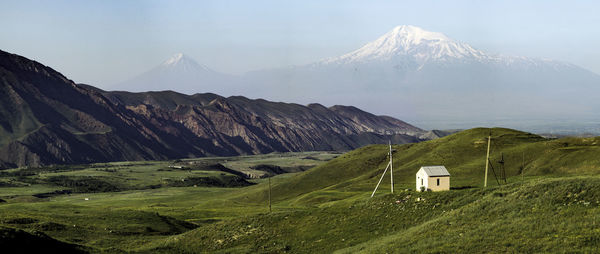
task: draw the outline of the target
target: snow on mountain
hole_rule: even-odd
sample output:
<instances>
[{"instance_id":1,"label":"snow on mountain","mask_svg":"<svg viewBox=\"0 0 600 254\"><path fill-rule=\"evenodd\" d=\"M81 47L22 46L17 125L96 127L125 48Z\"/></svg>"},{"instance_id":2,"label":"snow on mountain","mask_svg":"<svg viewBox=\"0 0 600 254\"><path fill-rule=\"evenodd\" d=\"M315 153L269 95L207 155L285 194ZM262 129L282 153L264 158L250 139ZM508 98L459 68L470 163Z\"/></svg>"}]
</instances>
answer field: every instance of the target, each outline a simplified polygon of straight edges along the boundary
<instances>
[{"instance_id":1,"label":"snow on mountain","mask_svg":"<svg viewBox=\"0 0 600 254\"><path fill-rule=\"evenodd\" d=\"M178 63L183 60L184 56L183 53L178 53L173 56L165 61L162 65L168 66L177 64Z\"/></svg>"},{"instance_id":2,"label":"snow on mountain","mask_svg":"<svg viewBox=\"0 0 600 254\"><path fill-rule=\"evenodd\" d=\"M478 59L482 59L489 58L486 54L473 48L469 44L454 41L441 33L427 31L415 26L404 25L396 27L376 40L365 45L359 49L339 57L331 57L320 62L326 64L334 63L339 64L357 63L375 61L389 60L395 57L412 56L417 62L421 64L431 60L444 60L465 58Z\"/></svg>"},{"instance_id":3,"label":"snow on mountain","mask_svg":"<svg viewBox=\"0 0 600 254\"><path fill-rule=\"evenodd\" d=\"M176 69L181 71L190 72L200 71L209 72L214 72L205 65L198 64L197 62L181 53L177 53L170 58L163 62L160 66L167 69Z\"/></svg>"},{"instance_id":4,"label":"snow on mountain","mask_svg":"<svg viewBox=\"0 0 600 254\"><path fill-rule=\"evenodd\" d=\"M171 90L190 94L206 92L224 93L227 86L235 82L235 77L214 71L205 65L200 64L191 58L181 53L177 53L154 68L131 79L118 84L113 87L113 90L121 90L137 92Z\"/></svg>"},{"instance_id":5,"label":"snow on mountain","mask_svg":"<svg viewBox=\"0 0 600 254\"><path fill-rule=\"evenodd\" d=\"M383 63L391 67L400 62L405 66L413 66L417 69L421 69L425 64L442 64L465 63L492 64L513 68L533 68L542 66L555 68L566 67L575 67L574 65L546 59L538 59L519 56L507 56L487 53L477 49L466 43L454 40L441 33L428 31L415 26L404 25L396 27L384 35L356 50L341 56L327 58L310 65L316 67L331 65L353 65Z\"/></svg>"}]
</instances>

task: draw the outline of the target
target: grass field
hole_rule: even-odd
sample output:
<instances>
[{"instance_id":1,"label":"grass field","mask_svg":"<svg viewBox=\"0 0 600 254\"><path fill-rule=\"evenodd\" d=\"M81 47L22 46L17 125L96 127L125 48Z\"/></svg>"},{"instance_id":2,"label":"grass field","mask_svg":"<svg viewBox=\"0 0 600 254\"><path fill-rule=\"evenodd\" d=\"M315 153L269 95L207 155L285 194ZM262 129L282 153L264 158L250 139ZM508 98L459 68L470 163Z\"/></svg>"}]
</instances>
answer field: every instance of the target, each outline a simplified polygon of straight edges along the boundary
<instances>
[{"instance_id":1,"label":"grass field","mask_svg":"<svg viewBox=\"0 0 600 254\"><path fill-rule=\"evenodd\" d=\"M51 246L59 245L74 251L95 252L187 253L207 252L228 253L269 252L318 253L341 252L387 253L523 252L596 252L600 243L600 227L596 224L600 218L600 138L545 139L529 133L497 128L492 130L492 160L497 172L500 168L496 162L504 155L507 184L498 185L491 172L487 188L482 188L486 143L489 129L472 129L427 142L394 146L394 163L395 193L390 195L389 178L385 178L374 199L369 197L387 162L387 145L368 146L341 155L316 152L157 162L130 162L2 171L0 178L0 212L0 239L18 235L20 239L37 239ZM452 175L450 192L414 192L414 174L422 165L445 165ZM268 169L296 172L271 176L273 213L268 210L268 180L264 178L248 179L239 175L262 177L273 173L261 171L259 165L269 165ZM232 173L215 170L222 166L236 171Z\"/></svg>"}]
</instances>

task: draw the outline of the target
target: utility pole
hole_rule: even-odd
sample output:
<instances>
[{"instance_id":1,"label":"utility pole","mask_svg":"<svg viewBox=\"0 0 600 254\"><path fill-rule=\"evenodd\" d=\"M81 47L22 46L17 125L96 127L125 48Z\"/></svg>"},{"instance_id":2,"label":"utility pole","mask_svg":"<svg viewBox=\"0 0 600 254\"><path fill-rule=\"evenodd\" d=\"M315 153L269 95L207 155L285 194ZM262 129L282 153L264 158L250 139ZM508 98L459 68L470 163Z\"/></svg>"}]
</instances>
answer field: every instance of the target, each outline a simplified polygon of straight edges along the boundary
<instances>
[{"instance_id":1,"label":"utility pole","mask_svg":"<svg viewBox=\"0 0 600 254\"><path fill-rule=\"evenodd\" d=\"M269 208L269 212L270 214L272 210L271 205L271 177L269 177L268 180L269 189L268 194L268 202Z\"/></svg>"},{"instance_id":2,"label":"utility pole","mask_svg":"<svg viewBox=\"0 0 600 254\"><path fill-rule=\"evenodd\" d=\"M486 159L485 175L484 182L484 188L487 187L488 168L489 164L489 155L490 151L491 135L491 129L488 138L487 152Z\"/></svg>"},{"instance_id":3,"label":"utility pole","mask_svg":"<svg viewBox=\"0 0 600 254\"><path fill-rule=\"evenodd\" d=\"M392 152L391 139L389 142L389 148L390 166L390 170L391 188L391 193L395 192L394 191L393 173L392 156Z\"/></svg>"},{"instance_id":4,"label":"utility pole","mask_svg":"<svg viewBox=\"0 0 600 254\"><path fill-rule=\"evenodd\" d=\"M372 193L371 197L373 197L380 184L384 177L390 165L390 163L388 163L380 179L373 192Z\"/></svg>"},{"instance_id":5,"label":"utility pole","mask_svg":"<svg viewBox=\"0 0 600 254\"><path fill-rule=\"evenodd\" d=\"M391 141L389 141L389 155L390 159L382 175L373 192L372 193L371 197L373 197L383 179L384 179L386 173L389 167L391 170L392 166L392 156ZM393 193L394 184L393 183L393 175L392 171L390 171L391 183L391 192Z\"/></svg>"}]
</instances>

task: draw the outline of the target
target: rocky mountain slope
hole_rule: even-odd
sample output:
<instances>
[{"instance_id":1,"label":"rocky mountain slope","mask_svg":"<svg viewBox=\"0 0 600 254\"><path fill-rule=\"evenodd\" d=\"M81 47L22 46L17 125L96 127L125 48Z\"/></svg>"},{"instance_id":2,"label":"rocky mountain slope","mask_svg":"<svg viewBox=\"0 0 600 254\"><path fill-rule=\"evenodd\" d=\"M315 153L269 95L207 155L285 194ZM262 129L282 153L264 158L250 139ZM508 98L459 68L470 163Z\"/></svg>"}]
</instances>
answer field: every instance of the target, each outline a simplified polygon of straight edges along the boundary
<instances>
[{"instance_id":1,"label":"rocky mountain slope","mask_svg":"<svg viewBox=\"0 0 600 254\"><path fill-rule=\"evenodd\" d=\"M339 106L328 108L318 104L303 105L254 100L239 96L226 98L215 94L186 95L168 91L136 93L124 92L108 92L86 85L76 84L51 68L17 55L0 51L0 167L33 166L52 164L83 163L128 160L154 160L215 155L221 156L278 152L318 150L346 150L373 143L385 143L390 139L395 143L418 142L424 131L402 121L389 117L376 116L353 107Z\"/></svg>"}]
</instances>

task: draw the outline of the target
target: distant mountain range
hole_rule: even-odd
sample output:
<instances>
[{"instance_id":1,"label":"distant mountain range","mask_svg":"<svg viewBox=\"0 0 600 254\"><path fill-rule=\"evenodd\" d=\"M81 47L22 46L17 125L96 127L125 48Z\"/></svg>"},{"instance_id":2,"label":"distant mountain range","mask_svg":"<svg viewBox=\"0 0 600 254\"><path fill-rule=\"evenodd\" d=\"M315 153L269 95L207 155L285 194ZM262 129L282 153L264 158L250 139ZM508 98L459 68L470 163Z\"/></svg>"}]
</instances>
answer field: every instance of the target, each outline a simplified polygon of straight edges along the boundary
<instances>
[{"instance_id":1,"label":"distant mountain range","mask_svg":"<svg viewBox=\"0 0 600 254\"><path fill-rule=\"evenodd\" d=\"M441 136L445 132L427 132L395 118L374 115L350 106L335 106L327 108L319 104L304 105L254 100L239 96L225 98L211 93L188 95L169 91L136 93L126 92L108 92L88 85L76 84L51 68L17 55L0 51L0 168L27 166L133 160L157 160L205 156L226 156L275 152L319 150L347 150L374 143L386 143L390 140L395 143L416 142ZM199 67L191 63L190 68Z\"/></svg>"},{"instance_id":2,"label":"distant mountain range","mask_svg":"<svg viewBox=\"0 0 600 254\"><path fill-rule=\"evenodd\" d=\"M600 92L600 76L575 65L552 60L492 54L476 49L468 44L454 40L441 33L427 31L418 27L405 25L396 27L379 38L356 50L340 56L324 59L311 64L253 71L237 77L210 71L206 68L192 68L176 67L166 64L142 76L162 76L148 81L121 84L117 89L134 91L143 90L163 90L170 89L191 94L200 91L217 92L227 95L242 95L254 98L265 98L273 100L302 103L318 101L327 105L342 104L351 104L367 110L427 123L438 124L437 128L450 128L449 123L463 122L471 124L494 124L509 119L518 124L552 124L552 120L596 119L600 103L594 96ZM186 82L160 74L171 68L198 69L192 73L177 75ZM194 61L188 59L180 66L197 65L186 63ZM178 62L169 60L169 64Z\"/></svg>"}]
</instances>

